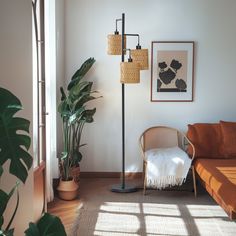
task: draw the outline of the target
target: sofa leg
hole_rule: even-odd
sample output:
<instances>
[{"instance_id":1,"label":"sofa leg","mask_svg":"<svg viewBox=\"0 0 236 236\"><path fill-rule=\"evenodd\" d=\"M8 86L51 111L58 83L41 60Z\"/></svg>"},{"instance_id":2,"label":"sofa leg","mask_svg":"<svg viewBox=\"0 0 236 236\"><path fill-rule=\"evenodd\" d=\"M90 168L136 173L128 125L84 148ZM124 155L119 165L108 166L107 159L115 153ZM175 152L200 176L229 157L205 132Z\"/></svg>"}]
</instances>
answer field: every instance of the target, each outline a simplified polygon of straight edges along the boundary
<instances>
[{"instance_id":1,"label":"sofa leg","mask_svg":"<svg viewBox=\"0 0 236 236\"><path fill-rule=\"evenodd\" d=\"M195 170L193 165L192 168L193 181L194 193L195 197L197 197L197 192L196 179Z\"/></svg>"}]
</instances>

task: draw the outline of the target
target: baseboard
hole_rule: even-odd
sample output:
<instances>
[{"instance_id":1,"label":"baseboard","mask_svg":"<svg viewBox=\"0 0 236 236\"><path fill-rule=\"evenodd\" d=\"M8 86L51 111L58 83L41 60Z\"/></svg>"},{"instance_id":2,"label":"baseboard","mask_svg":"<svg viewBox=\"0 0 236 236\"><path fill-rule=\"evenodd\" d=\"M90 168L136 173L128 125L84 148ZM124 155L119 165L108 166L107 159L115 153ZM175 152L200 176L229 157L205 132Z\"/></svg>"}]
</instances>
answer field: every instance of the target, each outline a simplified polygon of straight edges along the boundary
<instances>
[{"instance_id":1,"label":"baseboard","mask_svg":"<svg viewBox=\"0 0 236 236\"><path fill-rule=\"evenodd\" d=\"M122 174L121 172L81 172L80 174L81 178L121 178ZM142 172L126 172L125 175L126 178L131 179L141 178L142 176Z\"/></svg>"},{"instance_id":2,"label":"baseboard","mask_svg":"<svg viewBox=\"0 0 236 236\"><path fill-rule=\"evenodd\" d=\"M80 172L80 177L83 178L121 178L122 174L121 172ZM142 178L142 172L126 172L125 174L125 178L130 179L137 179ZM54 178L53 181L53 190L54 188L55 190L59 183L59 178Z\"/></svg>"}]
</instances>

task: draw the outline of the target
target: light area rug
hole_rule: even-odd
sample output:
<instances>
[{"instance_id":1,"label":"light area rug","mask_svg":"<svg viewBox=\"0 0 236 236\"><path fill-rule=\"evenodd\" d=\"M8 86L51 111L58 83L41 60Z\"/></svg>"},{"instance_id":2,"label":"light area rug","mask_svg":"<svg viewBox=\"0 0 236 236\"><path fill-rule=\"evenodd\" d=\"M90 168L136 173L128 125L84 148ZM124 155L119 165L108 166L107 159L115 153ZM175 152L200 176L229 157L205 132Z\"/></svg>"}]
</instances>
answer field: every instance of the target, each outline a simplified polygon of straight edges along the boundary
<instances>
[{"instance_id":1,"label":"light area rug","mask_svg":"<svg viewBox=\"0 0 236 236\"><path fill-rule=\"evenodd\" d=\"M155 236L160 235L183 236L187 235L194 236L204 235L209 236L236 236L236 222L230 220L225 212L211 199L207 193L201 193L196 199L191 191L148 191L148 195L144 196L141 190L137 192L123 194L110 192L108 184L105 180L96 180L87 186L91 191L84 191L83 205L78 210L78 215L70 234L72 236Z\"/></svg>"}]
</instances>

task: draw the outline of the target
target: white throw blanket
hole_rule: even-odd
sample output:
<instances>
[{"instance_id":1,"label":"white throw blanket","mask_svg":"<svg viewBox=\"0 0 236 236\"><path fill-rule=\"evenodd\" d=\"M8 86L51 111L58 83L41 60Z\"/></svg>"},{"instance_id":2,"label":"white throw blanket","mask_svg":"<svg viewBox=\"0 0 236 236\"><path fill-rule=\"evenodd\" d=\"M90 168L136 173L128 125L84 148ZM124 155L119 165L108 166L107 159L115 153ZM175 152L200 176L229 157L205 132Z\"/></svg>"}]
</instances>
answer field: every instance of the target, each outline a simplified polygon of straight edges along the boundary
<instances>
[{"instance_id":1,"label":"white throw blanket","mask_svg":"<svg viewBox=\"0 0 236 236\"><path fill-rule=\"evenodd\" d=\"M147 182L147 186L156 188L161 189L169 186L180 185L185 181L188 171L191 165L191 159L188 157L187 153L178 147L173 147L171 148L164 148L152 149L145 152L145 154L147 161L147 170L146 174Z\"/></svg>"}]
</instances>

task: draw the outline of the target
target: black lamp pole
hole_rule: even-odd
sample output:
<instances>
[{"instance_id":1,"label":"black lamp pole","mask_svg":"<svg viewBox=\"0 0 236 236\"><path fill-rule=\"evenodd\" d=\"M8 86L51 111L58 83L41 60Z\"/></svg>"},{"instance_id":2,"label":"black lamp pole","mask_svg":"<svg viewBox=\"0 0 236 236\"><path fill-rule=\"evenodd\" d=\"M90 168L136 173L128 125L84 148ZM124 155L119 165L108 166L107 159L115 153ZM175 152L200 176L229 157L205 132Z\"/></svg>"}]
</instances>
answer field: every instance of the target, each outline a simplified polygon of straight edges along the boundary
<instances>
[{"instance_id":1,"label":"black lamp pole","mask_svg":"<svg viewBox=\"0 0 236 236\"><path fill-rule=\"evenodd\" d=\"M122 83L122 173L121 180L122 180L121 184L113 185L111 191L113 192L124 193L128 193L137 191L137 188L131 185L126 184L125 179L125 85L126 84ZM121 61L124 62L125 46L125 15L123 12L121 22L122 20L122 52Z\"/></svg>"}]
</instances>

